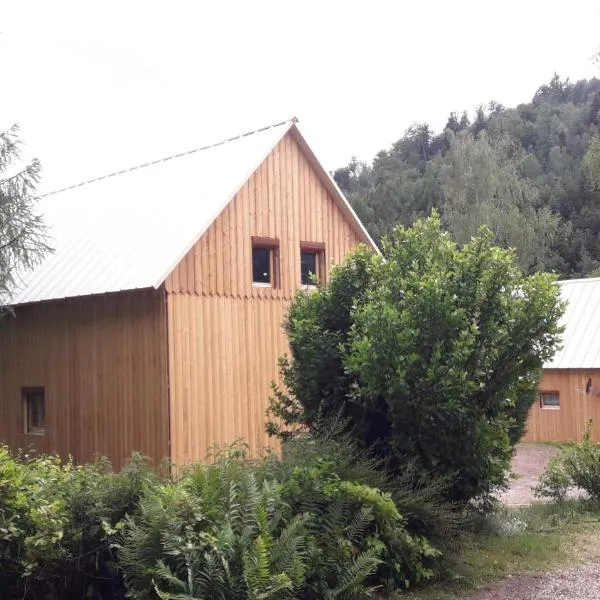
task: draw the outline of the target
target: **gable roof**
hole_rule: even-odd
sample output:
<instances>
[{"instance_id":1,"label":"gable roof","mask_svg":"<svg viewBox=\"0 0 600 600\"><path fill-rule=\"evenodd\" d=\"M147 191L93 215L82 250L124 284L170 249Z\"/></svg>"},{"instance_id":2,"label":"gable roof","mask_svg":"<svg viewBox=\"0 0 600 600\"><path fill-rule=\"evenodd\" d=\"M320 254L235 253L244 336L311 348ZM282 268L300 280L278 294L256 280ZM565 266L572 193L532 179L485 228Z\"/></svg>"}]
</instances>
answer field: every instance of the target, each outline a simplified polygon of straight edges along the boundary
<instances>
[{"instance_id":1,"label":"gable roof","mask_svg":"<svg viewBox=\"0 0 600 600\"><path fill-rule=\"evenodd\" d=\"M40 265L21 275L19 284L8 303L12 305L79 296L153 287L158 288L287 132L293 135L336 203L364 242L377 250L375 244L336 184L309 147L293 119L221 142L115 173L39 197L39 211L49 229L49 244L54 250Z\"/></svg>"},{"instance_id":2,"label":"gable roof","mask_svg":"<svg viewBox=\"0 0 600 600\"><path fill-rule=\"evenodd\" d=\"M573 368L600 368L600 278L583 279L560 281L561 297L567 304L561 323L565 328L562 338L562 349L558 350L552 359L544 365L544 368L566 369Z\"/></svg>"}]
</instances>

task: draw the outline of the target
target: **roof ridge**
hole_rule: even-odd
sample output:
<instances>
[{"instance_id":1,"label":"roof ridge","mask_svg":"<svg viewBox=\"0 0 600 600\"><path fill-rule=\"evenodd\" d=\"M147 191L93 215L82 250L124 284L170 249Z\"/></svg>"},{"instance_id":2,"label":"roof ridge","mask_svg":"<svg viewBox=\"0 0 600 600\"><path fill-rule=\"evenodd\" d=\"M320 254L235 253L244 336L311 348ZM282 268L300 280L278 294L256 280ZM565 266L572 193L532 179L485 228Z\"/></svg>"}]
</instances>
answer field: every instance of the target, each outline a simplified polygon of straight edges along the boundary
<instances>
[{"instance_id":1,"label":"roof ridge","mask_svg":"<svg viewBox=\"0 0 600 600\"><path fill-rule=\"evenodd\" d=\"M581 283L591 283L598 282L600 281L600 277L582 277L584 278L579 278L559 280L558 283L562 285L562 284Z\"/></svg>"},{"instance_id":2,"label":"roof ridge","mask_svg":"<svg viewBox=\"0 0 600 600\"><path fill-rule=\"evenodd\" d=\"M298 119L295 117L283 121L253 130L207 145L199 147L186 151L136 165L87 180L78 183L41 194L35 197L37 199L44 198L73 189L140 169L145 168L161 163L186 156L216 147L256 134L285 125L287 123L297 123Z\"/></svg>"}]
</instances>

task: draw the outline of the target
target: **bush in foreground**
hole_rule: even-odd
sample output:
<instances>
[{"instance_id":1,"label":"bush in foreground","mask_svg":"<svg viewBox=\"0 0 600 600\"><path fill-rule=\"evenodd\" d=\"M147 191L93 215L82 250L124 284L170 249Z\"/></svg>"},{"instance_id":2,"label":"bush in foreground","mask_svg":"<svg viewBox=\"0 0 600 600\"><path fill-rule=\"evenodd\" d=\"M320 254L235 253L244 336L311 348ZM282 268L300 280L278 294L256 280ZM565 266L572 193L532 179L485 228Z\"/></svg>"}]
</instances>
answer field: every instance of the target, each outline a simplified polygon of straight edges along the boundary
<instances>
[{"instance_id":1,"label":"bush in foreground","mask_svg":"<svg viewBox=\"0 0 600 600\"><path fill-rule=\"evenodd\" d=\"M411 536L406 530L404 519L389 496L372 487L340 478L331 462L317 459L311 466L297 466L288 471L275 459L250 465L227 452L212 465L196 465L177 482L157 486L142 499L137 517L128 519L119 556L129 594L137 599L188 597L236 600L260 598L295 598L307 600L326 598L361 598L373 589L404 587L434 575L428 561L439 553L424 538Z\"/></svg>"},{"instance_id":2,"label":"bush in foreground","mask_svg":"<svg viewBox=\"0 0 600 600\"><path fill-rule=\"evenodd\" d=\"M78 598L116 598L123 594L122 582L117 570L115 550L111 547L111 536L121 525L125 516L134 512L144 489L154 484L155 478L145 461L135 455L128 466L119 473L113 473L109 463L102 460L90 465L78 466L69 461L64 462L56 457L13 456L6 447L0 446L0 588L3 598L51 598L55 600Z\"/></svg>"},{"instance_id":3,"label":"bush in foreground","mask_svg":"<svg viewBox=\"0 0 600 600\"><path fill-rule=\"evenodd\" d=\"M156 476L141 458L135 456L125 470L114 474L105 460L81 467L54 457L15 456L0 446L0 588L5 599L57 600L70 598L109 599L135 598L140 600L209 598L233 600L280 598L315 600L325 598L365 598L374 590L405 588L435 576L440 552L422 535L409 532L408 523L391 496L368 484L343 476L344 465L326 457L308 457L301 463L271 457L248 463L235 449L220 454L212 465L194 465L177 478ZM366 476L369 461L354 467Z\"/></svg>"}]
</instances>

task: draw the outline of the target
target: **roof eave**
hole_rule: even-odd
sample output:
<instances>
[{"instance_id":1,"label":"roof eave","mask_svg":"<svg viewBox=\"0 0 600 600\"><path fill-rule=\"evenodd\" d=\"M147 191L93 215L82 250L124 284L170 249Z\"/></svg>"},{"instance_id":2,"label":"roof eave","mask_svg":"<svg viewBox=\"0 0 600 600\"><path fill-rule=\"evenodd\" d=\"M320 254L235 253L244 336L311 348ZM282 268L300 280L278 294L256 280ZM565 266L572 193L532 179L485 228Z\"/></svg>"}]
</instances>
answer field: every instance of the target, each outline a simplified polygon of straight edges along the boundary
<instances>
[{"instance_id":1,"label":"roof eave","mask_svg":"<svg viewBox=\"0 0 600 600\"><path fill-rule=\"evenodd\" d=\"M307 142L295 122L292 123L288 131L292 134L312 166L320 176L323 183L337 204L358 234L362 242L371 247L378 254L382 253L358 217L356 213L335 181L327 170L323 166L321 162Z\"/></svg>"}]
</instances>

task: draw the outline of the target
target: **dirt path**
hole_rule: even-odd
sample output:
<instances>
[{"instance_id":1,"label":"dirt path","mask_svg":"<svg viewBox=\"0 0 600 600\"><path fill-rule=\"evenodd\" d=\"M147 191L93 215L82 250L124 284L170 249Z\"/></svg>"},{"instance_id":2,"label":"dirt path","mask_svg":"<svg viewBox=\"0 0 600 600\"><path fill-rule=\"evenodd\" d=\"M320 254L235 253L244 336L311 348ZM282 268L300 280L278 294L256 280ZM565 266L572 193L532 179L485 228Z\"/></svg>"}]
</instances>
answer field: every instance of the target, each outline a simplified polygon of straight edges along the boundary
<instances>
[{"instance_id":1,"label":"dirt path","mask_svg":"<svg viewBox=\"0 0 600 600\"><path fill-rule=\"evenodd\" d=\"M497 587L484 588L475 594L470 596L465 600L600 600L600 565L583 565L555 572L512 578Z\"/></svg>"}]
</instances>

